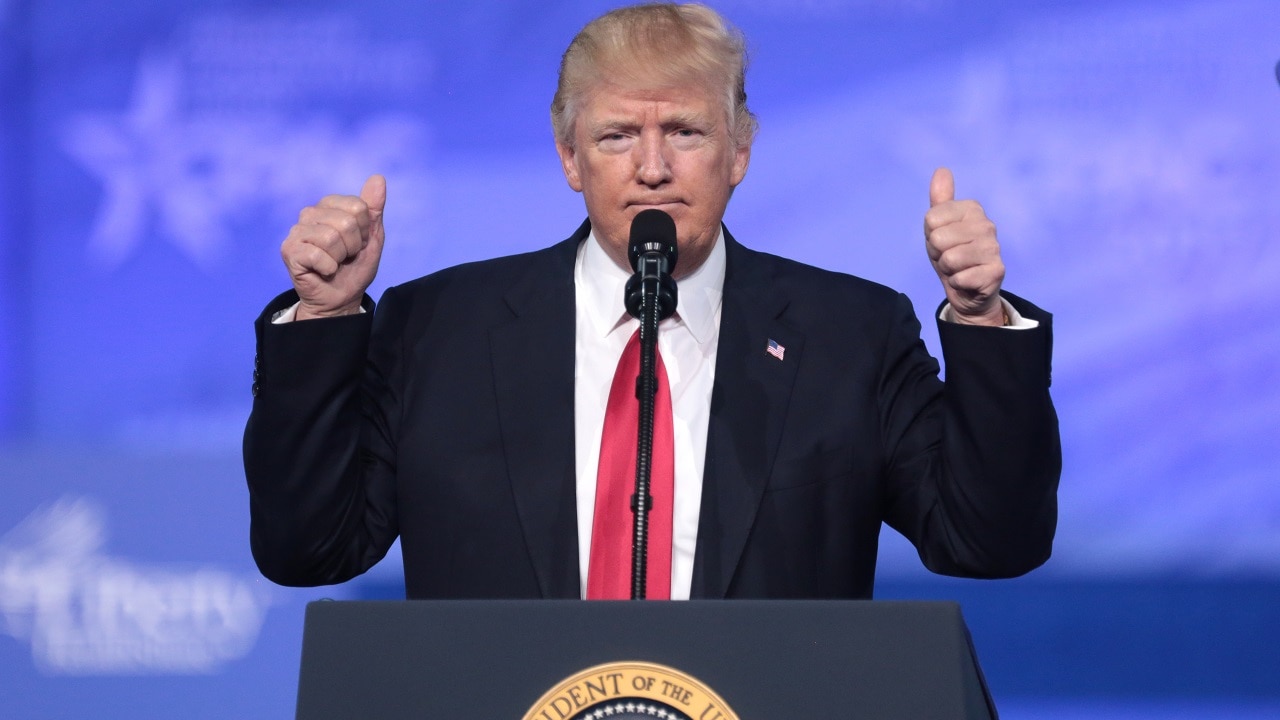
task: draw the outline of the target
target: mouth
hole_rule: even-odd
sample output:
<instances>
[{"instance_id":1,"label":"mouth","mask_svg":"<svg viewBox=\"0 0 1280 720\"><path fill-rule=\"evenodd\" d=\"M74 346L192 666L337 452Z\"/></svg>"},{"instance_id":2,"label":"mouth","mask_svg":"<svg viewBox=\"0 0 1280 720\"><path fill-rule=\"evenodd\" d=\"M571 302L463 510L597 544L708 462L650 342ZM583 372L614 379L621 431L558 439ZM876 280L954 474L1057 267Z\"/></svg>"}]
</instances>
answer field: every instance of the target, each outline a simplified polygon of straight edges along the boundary
<instances>
[{"instance_id":1,"label":"mouth","mask_svg":"<svg viewBox=\"0 0 1280 720\"><path fill-rule=\"evenodd\" d=\"M668 200L653 200L632 202L628 203L628 208L633 208L638 212L649 209L657 209L669 212L684 205L682 201L674 199Z\"/></svg>"}]
</instances>

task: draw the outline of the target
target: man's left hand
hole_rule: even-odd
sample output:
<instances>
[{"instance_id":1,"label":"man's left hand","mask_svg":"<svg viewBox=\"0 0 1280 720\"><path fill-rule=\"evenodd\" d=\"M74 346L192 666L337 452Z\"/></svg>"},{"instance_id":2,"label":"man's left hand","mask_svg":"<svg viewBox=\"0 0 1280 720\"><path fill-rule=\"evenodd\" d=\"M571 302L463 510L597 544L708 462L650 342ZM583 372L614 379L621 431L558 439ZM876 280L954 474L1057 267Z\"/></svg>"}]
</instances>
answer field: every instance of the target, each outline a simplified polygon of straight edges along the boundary
<instances>
[{"instance_id":1,"label":"man's left hand","mask_svg":"<svg viewBox=\"0 0 1280 720\"><path fill-rule=\"evenodd\" d=\"M938 168L933 174L930 186L930 208L923 218L927 252L952 308L954 322L966 324L1000 326L1004 324L1004 312L998 295L1005 273L994 224L987 217L981 205L974 200L955 200L953 175L948 168Z\"/></svg>"}]
</instances>

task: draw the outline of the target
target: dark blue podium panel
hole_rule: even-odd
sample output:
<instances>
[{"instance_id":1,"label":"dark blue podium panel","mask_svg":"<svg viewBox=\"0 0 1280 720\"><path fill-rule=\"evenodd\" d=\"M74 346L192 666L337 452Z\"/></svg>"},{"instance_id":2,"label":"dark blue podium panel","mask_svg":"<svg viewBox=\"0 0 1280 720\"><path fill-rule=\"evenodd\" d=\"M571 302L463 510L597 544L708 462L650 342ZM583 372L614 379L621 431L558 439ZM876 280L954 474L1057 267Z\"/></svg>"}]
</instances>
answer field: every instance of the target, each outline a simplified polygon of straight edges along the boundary
<instances>
[{"instance_id":1,"label":"dark blue podium panel","mask_svg":"<svg viewBox=\"0 0 1280 720\"><path fill-rule=\"evenodd\" d=\"M549 692L571 677L602 664L642 661L673 669L700 682L742 719L831 718L924 719L991 718L995 716L958 605L944 602L701 601L683 602L475 601L414 601L406 602L314 602L307 609L297 715L300 720L351 718L524 718L543 698L539 720L595 717L591 703L628 695L602 678L594 688L568 689L559 705L550 701ZM696 720L730 718L711 703L691 703L689 695L673 688L666 696L668 707Z\"/></svg>"}]
</instances>

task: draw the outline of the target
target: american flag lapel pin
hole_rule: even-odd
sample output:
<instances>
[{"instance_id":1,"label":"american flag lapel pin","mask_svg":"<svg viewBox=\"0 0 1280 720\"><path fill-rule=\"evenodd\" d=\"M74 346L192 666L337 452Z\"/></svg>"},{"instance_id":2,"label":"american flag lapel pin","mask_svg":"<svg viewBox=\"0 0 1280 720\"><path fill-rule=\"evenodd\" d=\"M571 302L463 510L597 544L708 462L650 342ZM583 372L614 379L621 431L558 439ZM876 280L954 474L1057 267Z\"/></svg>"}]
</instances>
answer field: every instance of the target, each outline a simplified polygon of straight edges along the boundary
<instances>
[{"instance_id":1,"label":"american flag lapel pin","mask_svg":"<svg viewBox=\"0 0 1280 720\"><path fill-rule=\"evenodd\" d=\"M784 359L785 347L770 337L766 349L766 353L774 357L780 361Z\"/></svg>"}]
</instances>

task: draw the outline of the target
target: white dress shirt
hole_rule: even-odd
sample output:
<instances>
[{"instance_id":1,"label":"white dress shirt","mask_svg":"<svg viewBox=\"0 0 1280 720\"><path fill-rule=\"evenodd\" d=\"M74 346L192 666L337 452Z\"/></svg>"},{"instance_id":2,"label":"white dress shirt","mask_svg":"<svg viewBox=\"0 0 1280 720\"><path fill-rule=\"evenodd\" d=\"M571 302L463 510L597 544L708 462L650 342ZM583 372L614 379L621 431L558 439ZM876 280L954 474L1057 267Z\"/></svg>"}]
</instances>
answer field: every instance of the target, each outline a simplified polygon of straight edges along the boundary
<instances>
[{"instance_id":1,"label":"white dress shirt","mask_svg":"<svg viewBox=\"0 0 1280 720\"><path fill-rule=\"evenodd\" d=\"M671 599L688 599L691 590L711 396L713 385L725 268L725 252L722 234L703 266L679 281L677 313L660 324L658 347L668 376L673 414L675 476L674 481ZM580 575L583 598L586 594L600 446L606 405L619 357L640 322L625 312L623 287L631 274L618 266L602 249L593 233L579 248L574 271L576 308L575 361L575 452Z\"/></svg>"}]
</instances>

